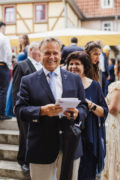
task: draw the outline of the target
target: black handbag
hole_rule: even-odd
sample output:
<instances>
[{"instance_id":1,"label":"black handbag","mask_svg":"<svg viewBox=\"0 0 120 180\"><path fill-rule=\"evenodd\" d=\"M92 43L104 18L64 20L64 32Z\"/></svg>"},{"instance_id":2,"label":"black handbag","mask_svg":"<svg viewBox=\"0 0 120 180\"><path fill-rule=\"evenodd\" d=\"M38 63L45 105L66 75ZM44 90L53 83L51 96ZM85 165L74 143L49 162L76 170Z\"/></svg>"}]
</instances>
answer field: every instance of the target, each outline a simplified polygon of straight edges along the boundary
<instances>
[{"instance_id":1,"label":"black handbag","mask_svg":"<svg viewBox=\"0 0 120 180\"><path fill-rule=\"evenodd\" d=\"M81 135L81 132L80 127L75 126L74 123L73 115L71 112L71 116L70 123L65 132L64 139L63 148L64 146L63 151L63 155L61 169L60 180L71 180L72 178L73 166L74 156L76 149L77 146Z\"/></svg>"}]
</instances>

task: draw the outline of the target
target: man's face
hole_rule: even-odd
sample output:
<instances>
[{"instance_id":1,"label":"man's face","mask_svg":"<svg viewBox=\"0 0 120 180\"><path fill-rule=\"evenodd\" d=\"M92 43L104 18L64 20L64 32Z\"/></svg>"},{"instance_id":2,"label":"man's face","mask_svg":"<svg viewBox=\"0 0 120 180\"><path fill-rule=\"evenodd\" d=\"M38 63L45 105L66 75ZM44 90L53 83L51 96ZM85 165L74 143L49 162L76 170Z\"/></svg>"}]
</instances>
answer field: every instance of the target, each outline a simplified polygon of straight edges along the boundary
<instances>
[{"instance_id":1,"label":"man's face","mask_svg":"<svg viewBox=\"0 0 120 180\"><path fill-rule=\"evenodd\" d=\"M40 60L40 53L39 46L37 44L36 46L30 49L30 57L37 61L38 63Z\"/></svg>"},{"instance_id":2,"label":"man's face","mask_svg":"<svg viewBox=\"0 0 120 180\"><path fill-rule=\"evenodd\" d=\"M61 50L59 44L57 42L51 41L53 42L46 42L46 43L42 45L40 52L41 52L41 60L43 65L47 70L52 72L53 71L59 66L61 58Z\"/></svg>"}]
</instances>

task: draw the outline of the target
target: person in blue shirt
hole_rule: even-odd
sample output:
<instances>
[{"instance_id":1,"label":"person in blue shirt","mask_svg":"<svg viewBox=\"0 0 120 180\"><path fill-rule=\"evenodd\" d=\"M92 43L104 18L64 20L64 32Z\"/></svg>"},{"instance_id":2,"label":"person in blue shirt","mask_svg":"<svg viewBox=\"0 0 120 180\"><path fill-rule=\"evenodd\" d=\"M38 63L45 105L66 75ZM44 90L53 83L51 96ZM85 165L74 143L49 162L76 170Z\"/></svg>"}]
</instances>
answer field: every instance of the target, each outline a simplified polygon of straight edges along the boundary
<instances>
[{"instance_id":1,"label":"person in blue shirt","mask_svg":"<svg viewBox=\"0 0 120 180\"><path fill-rule=\"evenodd\" d=\"M95 180L97 172L101 172L104 167L105 149L106 151L105 145L106 147L105 130L105 120L107 116L108 112L108 108L106 103L104 97L102 90L98 82L94 80L90 79L92 72L92 70L91 65L92 67L91 61L88 55L84 52L73 52L68 56L67 61L67 67L68 71L75 73L80 75L85 91L85 96L88 103L89 111L88 117L87 118L85 122L85 127L83 131L82 132L83 152L83 156L82 156L80 164L78 180Z\"/></svg>"}]
</instances>

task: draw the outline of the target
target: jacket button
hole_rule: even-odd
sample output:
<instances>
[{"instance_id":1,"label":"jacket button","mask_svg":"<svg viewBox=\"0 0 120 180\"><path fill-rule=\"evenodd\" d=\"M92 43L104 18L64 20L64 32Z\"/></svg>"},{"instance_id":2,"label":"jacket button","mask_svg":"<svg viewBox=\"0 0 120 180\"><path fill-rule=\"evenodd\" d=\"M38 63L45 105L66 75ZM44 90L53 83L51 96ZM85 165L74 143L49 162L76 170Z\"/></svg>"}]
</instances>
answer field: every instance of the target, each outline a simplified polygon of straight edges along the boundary
<instances>
[{"instance_id":1,"label":"jacket button","mask_svg":"<svg viewBox=\"0 0 120 180\"><path fill-rule=\"evenodd\" d=\"M59 130L59 134L63 134L63 131L61 130Z\"/></svg>"},{"instance_id":2,"label":"jacket button","mask_svg":"<svg viewBox=\"0 0 120 180\"><path fill-rule=\"evenodd\" d=\"M39 121L36 119L31 121L37 123Z\"/></svg>"}]
</instances>

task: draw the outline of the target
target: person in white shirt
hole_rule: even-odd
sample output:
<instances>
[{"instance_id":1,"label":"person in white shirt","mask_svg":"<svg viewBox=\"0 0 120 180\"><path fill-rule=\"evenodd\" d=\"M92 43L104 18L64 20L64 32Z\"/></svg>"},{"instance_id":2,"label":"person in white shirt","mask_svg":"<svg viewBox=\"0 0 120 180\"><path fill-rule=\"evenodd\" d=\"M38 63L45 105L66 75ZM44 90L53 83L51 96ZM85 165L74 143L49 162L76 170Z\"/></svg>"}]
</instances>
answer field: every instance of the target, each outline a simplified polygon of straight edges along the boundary
<instances>
[{"instance_id":1,"label":"person in white shirt","mask_svg":"<svg viewBox=\"0 0 120 180\"><path fill-rule=\"evenodd\" d=\"M11 118L5 115L6 98L8 88L9 84L10 76L10 69L12 69L12 53L10 43L8 38L4 35L5 31L6 24L4 22L0 22L0 120L3 120Z\"/></svg>"},{"instance_id":2,"label":"person in white shirt","mask_svg":"<svg viewBox=\"0 0 120 180\"><path fill-rule=\"evenodd\" d=\"M17 94L19 90L20 86L21 78L26 75L30 74L41 69L42 66L40 61L40 57L39 42L33 42L29 45L28 50L28 58L26 60L16 63L13 70L13 103L14 107L17 99ZM26 137L28 128L28 124L27 122L23 122L21 119L17 118L18 125L19 129L19 149L17 158L18 162L21 166L22 170L25 172L29 171L29 166L28 164L25 160L26 142Z\"/></svg>"}]
</instances>

